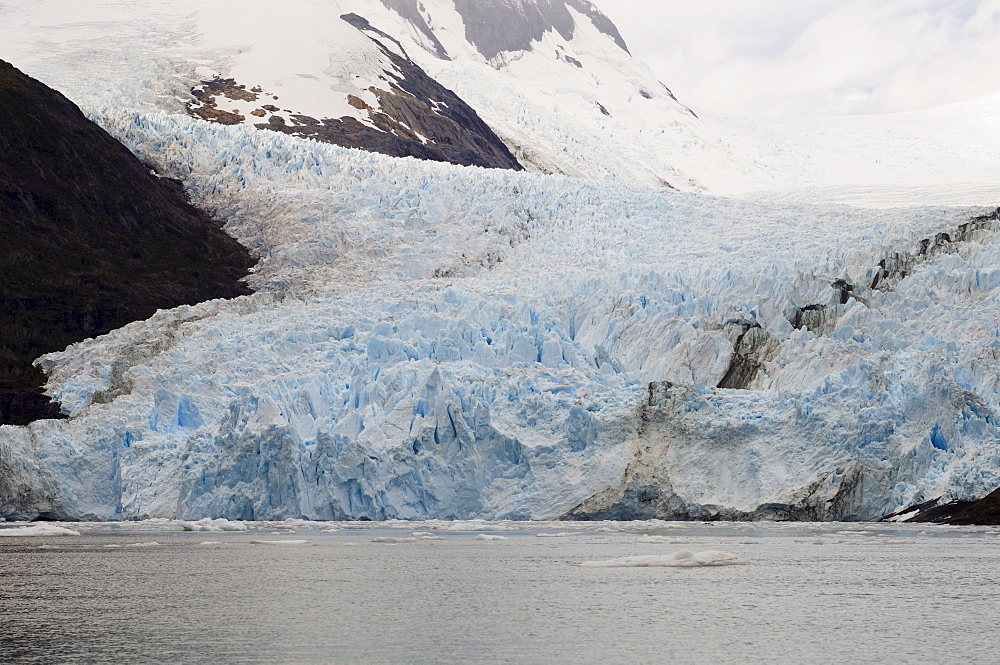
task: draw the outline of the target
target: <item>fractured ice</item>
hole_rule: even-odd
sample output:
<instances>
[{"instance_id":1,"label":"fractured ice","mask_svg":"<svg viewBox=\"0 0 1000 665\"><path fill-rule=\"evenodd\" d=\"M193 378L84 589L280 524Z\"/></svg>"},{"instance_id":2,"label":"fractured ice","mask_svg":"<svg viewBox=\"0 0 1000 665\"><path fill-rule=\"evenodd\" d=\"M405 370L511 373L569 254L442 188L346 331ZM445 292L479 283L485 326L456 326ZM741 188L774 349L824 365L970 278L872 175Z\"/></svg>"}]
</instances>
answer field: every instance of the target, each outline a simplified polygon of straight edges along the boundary
<instances>
[{"instance_id":1,"label":"fractured ice","mask_svg":"<svg viewBox=\"0 0 1000 665\"><path fill-rule=\"evenodd\" d=\"M194 201L228 222L227 229L260 256L250 297L178 308L43 358L51 392L73 419L0 430L0 475L31 491L0 499L0 516L46 512L117 519L147 516L180 519L549 519L559 517L731 517L873 518L932 497L979 498L1000 484L997 407L1000 394L997 241L990 222L951 248L916 261L888 289L870 288L884 261L985 211L950 209L871 210L741 201L533 174L500 172L387 158L241 127L214 126L179 116L107 113L97 119L160 173L184 180ZM720 389L741 336L751 328L770 341L739 389ZM797 323L799 311L822 313Z\"/></svg>"}]
</instances>

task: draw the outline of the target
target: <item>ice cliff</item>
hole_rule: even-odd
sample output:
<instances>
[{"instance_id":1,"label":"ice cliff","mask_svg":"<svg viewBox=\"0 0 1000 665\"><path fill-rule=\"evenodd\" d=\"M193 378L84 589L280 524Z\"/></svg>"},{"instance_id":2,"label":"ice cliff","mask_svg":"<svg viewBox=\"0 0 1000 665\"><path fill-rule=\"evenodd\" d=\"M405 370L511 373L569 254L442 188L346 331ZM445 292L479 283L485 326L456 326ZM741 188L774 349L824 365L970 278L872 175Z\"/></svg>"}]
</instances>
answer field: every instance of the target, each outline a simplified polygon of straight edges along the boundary
<instances>
[{"instance_id":1,"label":"ice cliff","mask_svg":"<svg viewBox=\"0 0 1000 665\"><path fill-rule=\"evenodd\" d=\"M1000 484L997 411L1000 385L996 218L986 209L921 208L874 211L847 207L739 201L555 176L456 167L362 153L250 128L211 125L182 116L106 111L97 120L160 173L183 179L195 203L227 222L227 230L262 258L250 280L257 294L174 309L42 358L50 392L71 418L0 431L0 516L48 514L110 518L547 518L571 516L874 518L936 495L979 499Z\"/></svg>"}]
</instances>

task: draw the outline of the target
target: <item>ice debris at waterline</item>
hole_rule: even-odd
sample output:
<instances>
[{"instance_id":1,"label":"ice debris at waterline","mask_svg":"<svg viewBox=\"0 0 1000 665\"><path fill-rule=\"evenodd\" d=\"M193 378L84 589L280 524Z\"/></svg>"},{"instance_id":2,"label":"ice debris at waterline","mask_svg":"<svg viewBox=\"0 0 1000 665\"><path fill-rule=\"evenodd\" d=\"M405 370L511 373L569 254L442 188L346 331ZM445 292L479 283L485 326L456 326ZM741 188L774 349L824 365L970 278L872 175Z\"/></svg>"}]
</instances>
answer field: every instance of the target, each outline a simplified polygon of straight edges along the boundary
<instances>
[{"instance_id":1,"label":"ice debris at waterline","mask_svg":"<svg viewBox=\"0 0 1000 665\"><path fill-rule=\"evenodd\" d=\"M752 563L733 554L712 550L695 553L686 550L667 555L655 555L629 556L603 561L583 561L580 566L586 568L619 568L642 567L669 567L673 568L688 567L703 567L741 565L747 565Z\"/></svg>"},{"instance_id":2,"label":"ice debris at waterline","mask_svg":"<svg viewBox=\"0 0 1000 665\"><path fill-rule=\"evenodd\" d=\"M652 544L668 544L673 543L675 539L670 537L644 534L638 538L637 543Z\"/></svg>"},{"instance_id":3,"label":"ice debris at waterline","mask_svg":"<svg viewBox=\"0 0 1000 665\"><path fill-rule=\"evenodd\" d=\"M227 229L262 258L250 280L258 294L175 309L42 358L50 392L71 418L0 429L0 516L48 513L116 519L147 517L244 520L439 519L663 518L684 517L875 519L932 496L977 499L1000 485L1000 273L995 266L1000 244L991 217L969 230L969 220L985 210L937 209L873 210L739 201L572 179L393 159L246 128L212 125L181 116L105 113L97 119L159 173L183 179L195 203L227 221Z\"/></svg>"},{"instance_id":4,"label":"ice debris at waterline","mask_svg":"<svg viewBox=\"0 0 1000 665\"><path fill-rule=\"evenodd\" d=\"M47 537L70 536L81 536L80 532L67 528L45 523L39 523L27 526L8 528L4 527L0 527L0 537Z\"/></svg>"},{"instance_id":5,"label":"ice debris at waterline","mask_svg":"<svg viewBox=\"0 0 1000 665\"><path fill-rule=\"evenodd\" d=\"M180 522L180 526L186 531L199 532L221 532L244 531L248 530L247 524L240 522L234 522L224 518L216 519L205 518L196 522Z\"/></svg>"}]
</instances>

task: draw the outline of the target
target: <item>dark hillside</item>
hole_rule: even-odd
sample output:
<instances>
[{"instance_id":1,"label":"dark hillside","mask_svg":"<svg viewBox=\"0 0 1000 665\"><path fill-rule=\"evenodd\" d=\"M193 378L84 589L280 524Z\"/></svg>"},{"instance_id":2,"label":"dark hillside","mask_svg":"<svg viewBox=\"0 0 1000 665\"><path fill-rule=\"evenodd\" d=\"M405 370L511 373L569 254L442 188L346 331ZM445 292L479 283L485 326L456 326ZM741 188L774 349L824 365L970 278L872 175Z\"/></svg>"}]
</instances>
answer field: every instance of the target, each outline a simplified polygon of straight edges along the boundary
<instances>
[{"instance_id":1,"label":"dark hillside","mask_svg":"<svg viewBox=\"0 0 1000 665\"><path fill-rule=\"evenodd\" d=\"M239 281L254 262L244 247L221 231L218 224L190 205L179 183L156 177L121 144L89 120L65 97L0 60L0 424L23 424L41 418L58 417L58 410L40 391L44 376L30 364L37 357L152 315L158 309L249 293Z\"/></svg>"},{"instance_id":2,"label":"dark hillside","mask_svg":"<svg viewBox=\"0 0 1000 665\"><path fill-rule=\"evenodd\" d=\"M946 523L956 525L1000 525L1000 489L998 489L947 520Z\"/></svg>"}]
</instances>

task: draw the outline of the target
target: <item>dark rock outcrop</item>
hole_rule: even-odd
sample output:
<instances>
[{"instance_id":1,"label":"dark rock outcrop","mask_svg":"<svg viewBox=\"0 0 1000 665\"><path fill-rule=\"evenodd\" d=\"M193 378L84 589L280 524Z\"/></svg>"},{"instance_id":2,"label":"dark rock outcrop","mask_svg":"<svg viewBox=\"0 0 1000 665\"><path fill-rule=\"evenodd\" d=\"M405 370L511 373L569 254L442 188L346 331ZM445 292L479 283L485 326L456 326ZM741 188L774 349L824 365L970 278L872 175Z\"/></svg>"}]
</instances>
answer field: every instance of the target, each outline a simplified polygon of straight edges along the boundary
<instances>
[{"instance_id":1,"label":"dark rock outcrop","mask_svg":"<svg viewBox=\"0 0 1000 665\"><path fill-rule=\"evenodd\" d=\"M23 424L60 413L41 391L45 376L31 362L37 357L152 315L156 310L249 293L240 281L254 261L243 247L220 230L220 225L190 205L180 183L157 177L121 144L86 118L73 102L0 60L0 424Z\"/></svg>"},{"instance_id":2,"label":"dark rock outcrop","mask_svg":"<svg viewBox=\"0 0 1000 665\"><path fill-rule=\"evenodd\" d=\"M445 60L451 59L443 45L428 24L421 11L422 3L418 0L381 0L383 5L399 14L418 30L428 41L431 47L431 51L439 58Z\"/></svg>"},{"instance_id":3,"label":"dark rock outcrop","mask_svg":"<svg viewBox=\"0 0 1000 665\"><path fill-rule=\"evenodd\" d=\"M1000 488L982 499L966 507L961 511L947 520L947 524L960 525L1000 525Z\"/></svg>"},{"instance_id":4,"label":"dark rock outcrop","mask_svg":"<svg viewBox=\"0 0 1000 665\"><path fill-rule=\"evenodd\" d=\"M911 273L915 267L940 254L954 253L958 251L957 243L967 242L974 239L977 233L994 229L1000 220L1000 207L990 214L976 217L948 232L937 233L933 238L923 238L911 252L903 251L883 258L879 263L869 289L875 290L888 291L893 289L897 283Z\"/></svg>"},{"instance_id":5,"label":"dark rock outcrop","mask_svg":"<svg viewBox=\"0 0 1000 665\"><path fill-rule=\"evenodd\" d=\"M978 501L954 501L942 503L940 498L928 501L909 507L885 517L882 521L903 521L913 523L933 523L957 525L1000 525L1000 488Z\"/></svg>"},{"instance_id":6,"label":"dark rock outcrop","mask_svg":"<svg viewBox=\"0 0 1000 665\"><path fill-rule=\"evenodd\" d=\"M746 390L752 385L768 356L775 351L780 344L756 322L741 322L732 323L731 327L736 329L737 336L734 342L734 352L731 358L729 368L716 388L722 389L731 389Z\"/></svg>"}]
</instances>

